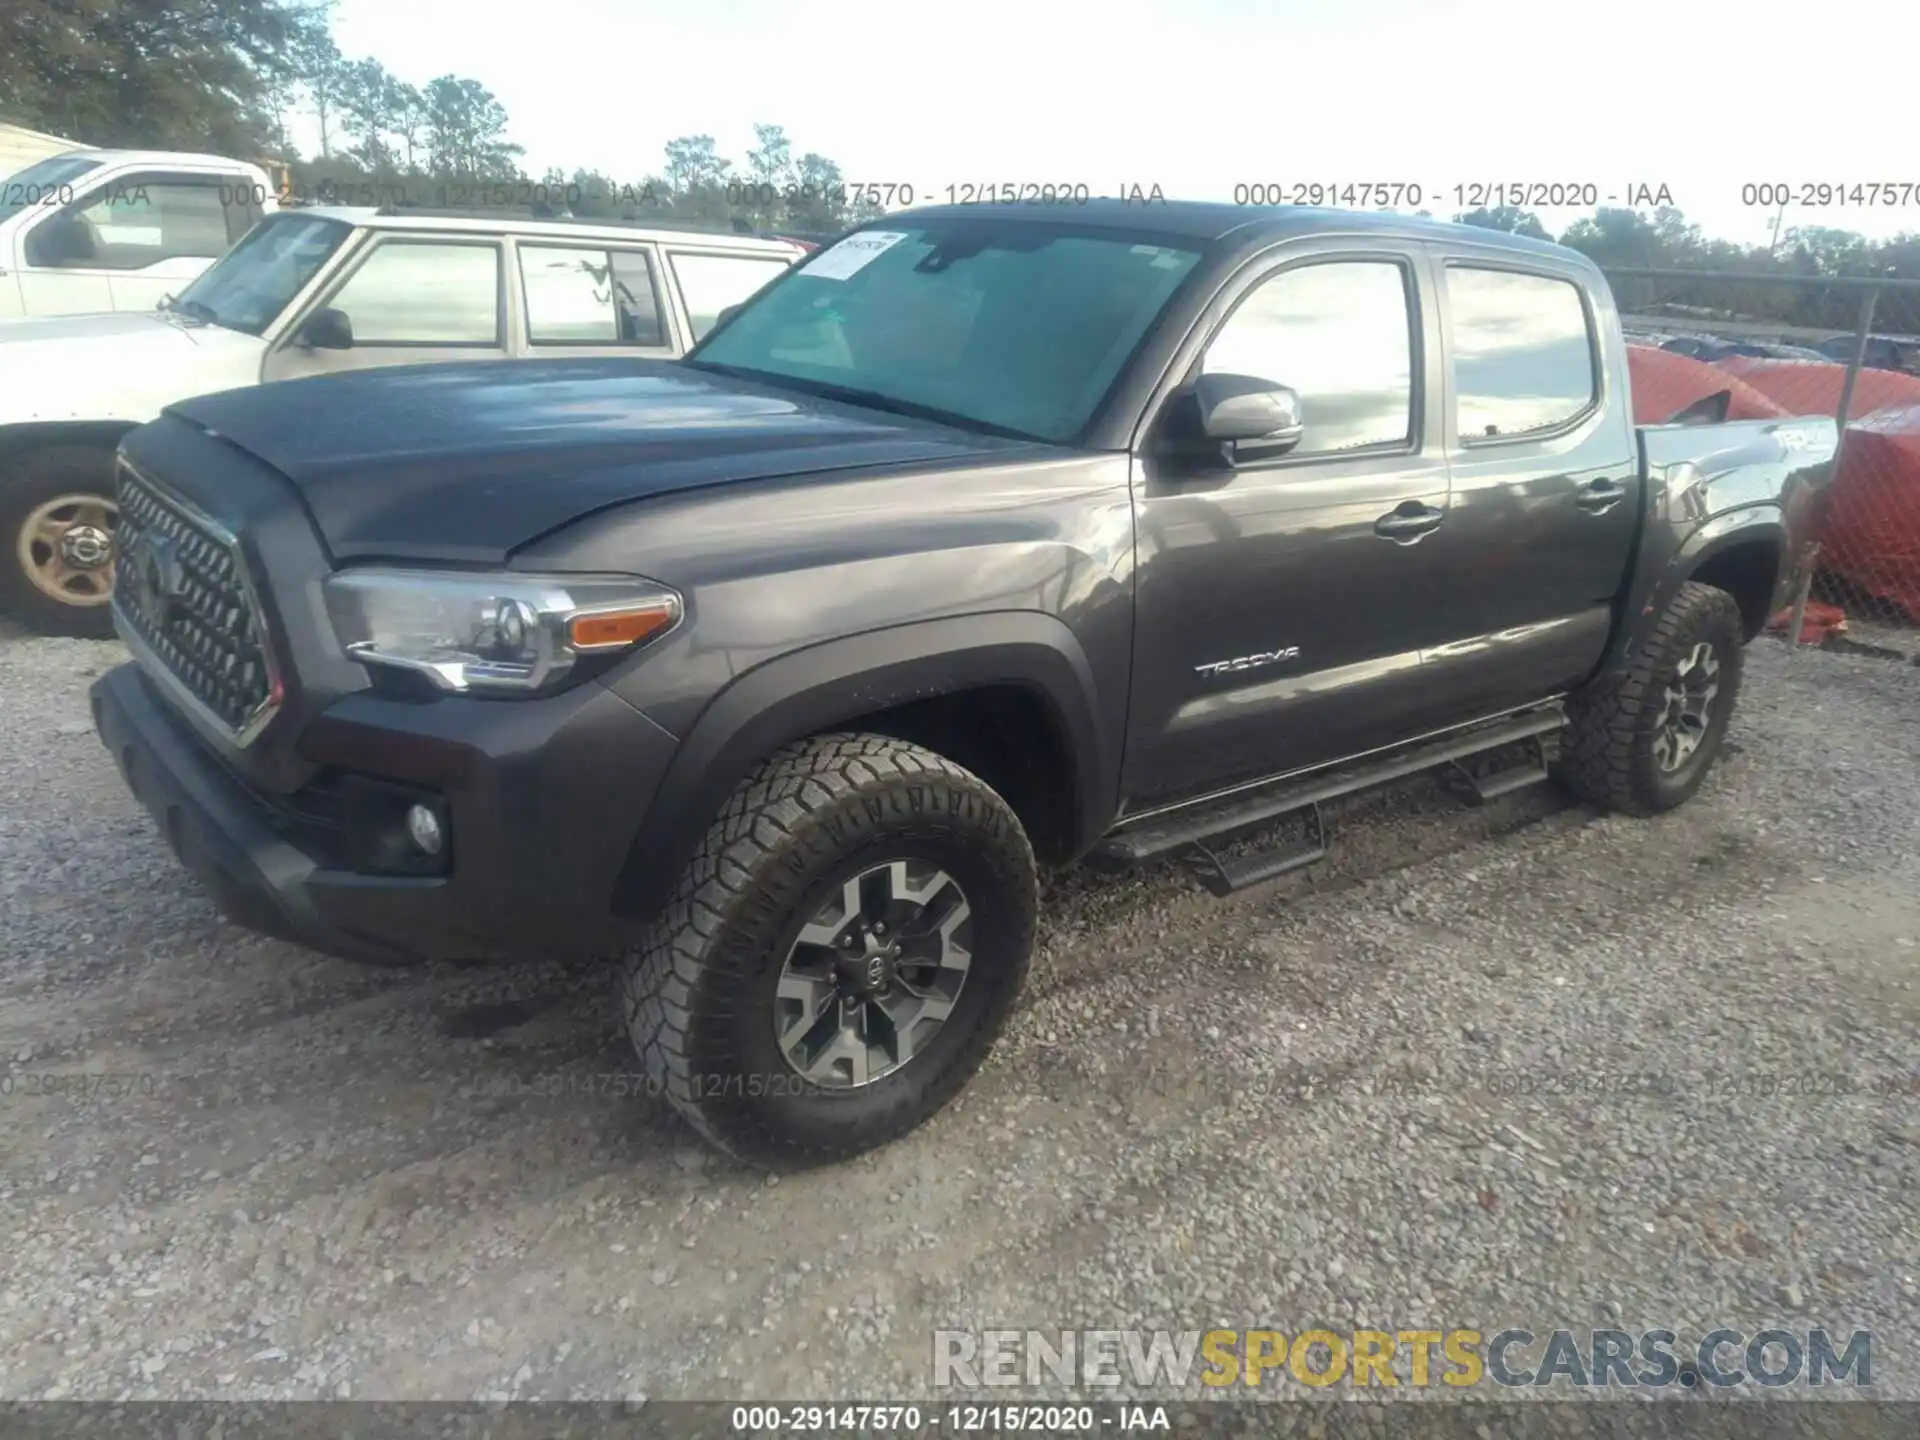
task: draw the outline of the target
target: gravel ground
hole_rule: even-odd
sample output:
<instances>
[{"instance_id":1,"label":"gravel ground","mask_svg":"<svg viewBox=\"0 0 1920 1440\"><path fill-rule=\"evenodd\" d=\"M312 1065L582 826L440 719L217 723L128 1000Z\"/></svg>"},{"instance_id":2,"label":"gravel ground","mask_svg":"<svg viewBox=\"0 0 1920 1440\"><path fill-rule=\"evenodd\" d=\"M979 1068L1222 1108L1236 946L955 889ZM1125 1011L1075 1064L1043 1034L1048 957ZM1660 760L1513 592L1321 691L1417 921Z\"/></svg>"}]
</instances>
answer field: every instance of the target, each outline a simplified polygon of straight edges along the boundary
<instances>
[{"instance_id":1,"label":"gravel ground","mask_svg":"<svg viewBox=\"0 0 1920 1440\"><path fill-rule=\"evenodd\" d=\"M632 1070L601 973L566 964L396 971L361 968L253 937L220 921L127 796L89 727L83 689L118 647L0 635L0 1136L0 1395L13 1398L730 1398L929 1395L934 1328L1476 1327L1872 1328L1877 1392L1920 1399L1920 1097L1877 1090L1920 1077L1920 675L1911 666L1755 645L1734 747L1692 805L1654 823L1600 817L1537 789L1468 811L1423 781L1338 813L1335 864L1219 902L1164 869L1118 883L1075 874L1054 881L1032 988L1000 1048L958 1103L913 1137L855 1164L775 1181L714 1158L657 1102L585 1093L593 1075ZM1584 1093L1632 1076L1662 1077L1658 1093ZM121 1076L59 1091L48 1077Z\"/></svg>"}]
</instances>

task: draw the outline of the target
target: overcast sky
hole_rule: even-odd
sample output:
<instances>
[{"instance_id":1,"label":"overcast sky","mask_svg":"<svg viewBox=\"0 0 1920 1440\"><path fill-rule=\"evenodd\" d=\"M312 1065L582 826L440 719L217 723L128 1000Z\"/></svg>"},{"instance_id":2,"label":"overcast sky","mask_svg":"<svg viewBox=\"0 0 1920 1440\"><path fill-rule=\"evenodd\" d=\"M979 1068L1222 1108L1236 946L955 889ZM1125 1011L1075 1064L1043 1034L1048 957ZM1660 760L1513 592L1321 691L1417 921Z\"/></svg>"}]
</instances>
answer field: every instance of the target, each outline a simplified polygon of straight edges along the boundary
<instances>
[{"instance_id":1,"label":"overcast sky","mask_svg":"<svg viewBox=\"0 0 1920 1440\"><path fill-rule=\"evenodd\" d=\"M1920 91L1907 73L1920 32L1917 0L1827 0L1818 6L1705 4L1700 0L1612 0L1588 7L1519 0L976 0L936 5L900 0L543 0L531 7L456 5L447 0L339 0L334 33L348 57L371 55L414 84L449 71L481 80L503 100L529 172L582 165L634 182L659 169L667 139L711 133L723 154L744 162L755 120L783 124L796 146L835 158L850 181L911 185L922 203L966 182L1086 183L1095 195L1158 183L1170 198L1233 199L1236 185L1257 182L1395 182L1423 188L1426 208L1445 218L1457 209L1453 186L1496 181L1593 184L1604 201L1665 184L1676 204L1713 235L1764 242L1775 211L1742 204L1743 184L1895 182L1908 190L1904 207L1787 209L1786 224L1828 224L1876 235L1920 229ZM1556 232L1576 211L1541 212Z\"/></svg>"}]
</instances>

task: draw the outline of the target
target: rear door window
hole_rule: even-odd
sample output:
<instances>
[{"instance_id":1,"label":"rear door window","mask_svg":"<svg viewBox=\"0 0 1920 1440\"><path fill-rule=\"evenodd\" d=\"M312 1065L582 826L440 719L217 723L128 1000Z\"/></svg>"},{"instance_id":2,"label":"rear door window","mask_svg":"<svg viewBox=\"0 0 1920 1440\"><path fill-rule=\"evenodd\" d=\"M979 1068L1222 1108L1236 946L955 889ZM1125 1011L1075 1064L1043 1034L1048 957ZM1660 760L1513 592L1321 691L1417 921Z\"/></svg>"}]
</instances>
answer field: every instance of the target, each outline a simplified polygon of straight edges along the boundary
<instances>
[{"instance_id":1,"label":"rear door window","mask_svg":"<svg viewBox=\"0 0 1920 1440\"><path fill-rule=\"evenodd\" d=\"M522 243L518 244L529 344L534 345L633 346L637 348L664 348L669 345L660 309L652 259L644 250Z\"/></svg>"},{"instance_id":2,"label":"rear door window","mask_svg":"<svg viewBox=\"0 0 1920 1440\"><path fill-rule=\"evenodd\" d=\"M1554 431L1573 422L1593 406L1599 394L1592 322L1581 289L1570 281L1549 276L1454 264L1445 273L1458 437L1464 442L1520 438Z\"/></svg>"}]
</instances>

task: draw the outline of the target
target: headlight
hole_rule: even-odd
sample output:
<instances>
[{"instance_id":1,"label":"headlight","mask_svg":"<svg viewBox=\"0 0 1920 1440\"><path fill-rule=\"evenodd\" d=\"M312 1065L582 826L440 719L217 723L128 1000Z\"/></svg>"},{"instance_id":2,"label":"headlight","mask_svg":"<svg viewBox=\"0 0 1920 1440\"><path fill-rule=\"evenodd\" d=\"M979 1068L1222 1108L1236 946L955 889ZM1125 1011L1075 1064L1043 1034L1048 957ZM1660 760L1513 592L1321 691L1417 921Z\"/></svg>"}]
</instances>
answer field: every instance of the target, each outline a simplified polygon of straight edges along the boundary
<instances>
[{"instance_id":1,"label":"headlight","mask_svg":"<svg viewBox=\"0 0 1920 1440\"><path fill-rule=\"evenodd\" d=\"M336 635L349 655L365 663L416 671L446 691L525 695L558 689L582 657L628 650L654 639L677 624L683 613L680 596L664 587L628 576L556 576L367 568L341 572L325 581L326 603Z\"/></svg>"}]
</instances>

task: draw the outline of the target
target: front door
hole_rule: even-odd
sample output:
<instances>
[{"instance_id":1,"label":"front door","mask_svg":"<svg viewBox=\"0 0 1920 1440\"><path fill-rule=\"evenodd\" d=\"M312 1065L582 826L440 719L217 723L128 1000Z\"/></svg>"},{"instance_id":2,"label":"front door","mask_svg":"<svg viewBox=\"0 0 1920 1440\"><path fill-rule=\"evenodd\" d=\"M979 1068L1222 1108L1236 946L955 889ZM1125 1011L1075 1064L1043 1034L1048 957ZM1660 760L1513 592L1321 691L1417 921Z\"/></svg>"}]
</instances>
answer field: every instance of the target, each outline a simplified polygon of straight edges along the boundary
<instances>
[{"instance_id":1,"label":"front door","mask_svg":"<svg viewBox=\"0 0 1920 1440\"><path fill-rule=\"evenodd\" d=\"M1204 373L1247 375L1288 386L1301 396L1304 433L1296 447L1270 458L1243 446L1232 464L1166 459L1150 428L1136 464L1136 645L1126 769L1128 809L1146 808L1389 744L1417 729L1422 712L1421 651L1448 633L1448 597L1438 591L1431 541L1449 522L1449 481L1438 416L1437 323L1426 256L1416 243L1385 243L1357 252L1351 242L1295 244L1251 266L1213 305L1185 378ZM1154 426L1171 421L1178 390Z\"/></svg>"},{"instance_id":2,"label":"front door","mask_svg":"<svg viewBox=\"0 0 1920 1440\"><path fill-rule=\"evenodd\" d=\"M19 275L9 247L0 251L0 319L18 318L24 314Z\"/></svg>"},{"instance_id":3,"label":"front door","mask_svg":"<svg viewBox=\"0 0 1920 1440\"><path fill-rule=\"evenodd\" d=\"M91 253L91 232L73 225L79 200L65 207L45 209L29 218L15 233L12 258L14 278L18 288L22 314L29 317L106 312L113 309L109 275Z\"/></svg>"},{"instance_id":4,"label":"front door","mask_svg":"<svg viewBox=\"0 0 1920 1440\"><path fill-rule=\"evenodd\" d=\"M353 369L447 361L501 359L509 353L505 320L504 271L499 241L394 235L365 250L343 279L318 297L269 354L262 378L271 381ZM340 349L311 345L303 339L303 325L322 307L343 311L351 327L352 344Z\"/></svg>"}]
</instances>

